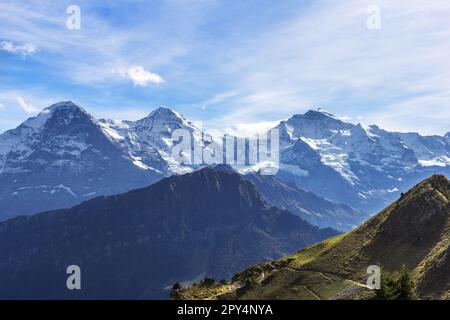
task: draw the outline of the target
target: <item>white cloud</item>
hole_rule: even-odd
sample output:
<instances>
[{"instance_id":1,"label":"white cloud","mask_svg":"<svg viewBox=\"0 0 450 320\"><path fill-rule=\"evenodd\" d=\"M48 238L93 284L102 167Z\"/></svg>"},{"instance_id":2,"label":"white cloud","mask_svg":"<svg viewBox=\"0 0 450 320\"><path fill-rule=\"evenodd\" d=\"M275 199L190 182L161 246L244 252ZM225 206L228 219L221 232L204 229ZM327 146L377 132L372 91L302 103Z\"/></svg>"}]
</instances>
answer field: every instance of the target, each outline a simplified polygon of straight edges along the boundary
<instances>
[{"instance_id":1,"label":"white cloud","mask_svg":"<svg viewBox=\"0 0 450 320\"><path fill-rule=\"evenodd\" d=\"M21 55L23 58L36 52L37 49L36 46L30 43L26 43L21 45L16 45L8 41L1 41L0 44L0 49L1 51L5 51L7 52Z\"/></svg>"},{"instance_id":2,"label":"white cloud","mask_svg":"<svg viewBox=\"0 0 450 320\"><path fill-rule=\"evenodd\" d=\"M136 3L126 6L110 3L111 10L121 10L122 15L133 16L139 23L131 24L126 28L122 28L119 23L105 19L94 12L99 5L89 0L80 0L79 4L82 9L83 22L81 29L76 32L72 32L65 27L67 17L64 6L56 2L47 2L3 0L0 12L0 39L10 39L22 43L34 43L44 54L40 55L40 62L45 64L63 80L83 85L104 87L112 84L117 75L111 72L112 69L123 70L127 75L129 65L144 66L149 70L158 68L162 65L168 65L176 58L182 56L186 53L185 44L191 45L192 41L179 40L186 34L182 32L176 32L172 35L163 34L164 29L160 24L169 24L169 21L180 20L179 16L184 19L190 19L190 14L178 9L173 18L172 9L186 5L184 1L180 4L170 3L170 7L161 14L165 16L155 20L142 18L149 14L154 14L154 10L148 5ZM128 71L136 80L135 85L140 85L161 82L161 76L145 70L136 69ZM176 28L182 28L188 35L192 34L187 31L195 26L194 22L189 20ZM135 6L145 8L137 12ZM165 1L162 6L169 5Z\"/></svg>"},{"instance_id":3,"label":"white cloud","mask_svg":"<svg viewBox=\"0 0 450 320\"><path fill-rule=\"evenodd\" d=\"M346 115L342 115L344 116L338 116L338 119L345 122L349 122L354 121L353 117Z\"/></svg>"},{"instance_id":4,"label":"white cloud","mask_svg":"<svg viewBox=\"0 0 450 320\"><path fill-rule=\"evenodd\" d=\"M158 84L164 83L164 79L160 75L146 70L141 66L135 66L127 68L129 69L118 71L121 76L132 80L135 86L141 86L146 87L149 83Z\"/></svg>"},{"instance_id":5,"label":"white cloud","mask_svg":"<svg viewBox=\"0 0 450 320\"><path fill-rule=\"evenodd\" d=\"M221 92L217 94L210 98L209 99L197 104L200 108L205 109L210 106L212 106L225 102L230 99L235 98L238 94L238 92L234 91L231 91L227 92Z\"/></svg>"},{"instance_id":6,"label":"white cloud","mask_svg":"<svg viewBox=\"0 0 450 320\"><path fill-rule=\"evenodd\" d=\"M349 116L359 120L360 115L369 120L376 119L379 125L399 130L416 127L416 131L442 134L444 125L448 127L450 118L444 109L449 108L450 98L444 94L450 86L450 60L447 53L450 52L449 6L447 1L436 1L404 0L394 1L378 0L383 21L381 30L369 30L366 26L366 8L374 2L370 0L356 0L343 2L318 1L306 8L298 15L279 23L276 27L235 46L228 46L223 55L218 55L216 64L224 74L229 76L229 90L238 93L225 101L218 103L215 108L226 111L220 122L227 120L257 121L289 116L319 106L329 109L331 113ZM426 109L440 110L440 116L430 117Z\"/></svg>"},{"instance_id":7,"label":"white cloud","mask_svg":"<svg viewBox=\"0 0 450 320\"><path fill-rule=\"evenodd\" d=\"M341 2L318 0L307 6L284 4L283 12L290 14L256 26L243 11L241 20L231 21L234 28L216 29L225 33L210 32L204 27L221 17L231 5L224 1L162 1L161 9L150 18L141 18L156 11L147 6L149 11L136 10L132 20L137 22L124 29L122 24L109 23L90 9L92 1L80 1L83 8L83 24L80 32L71 32L64 28L66 16L57 2L47 2L3 0L0 12L0 39L13 39L18 43L32 43L48 55L38 55L63 81L73 81L92 87L98 85L108 88L116 78L124 77L140 87L164 81L161 76L147 70L158 70L170 83L167 88L180 96L192 94L197 100L188 102L206 109L204 120L222 129L244 122L254 123L285 117L322 105L335 115L345 115L357 122L360 118L390 129L403 130L414 128L419 132L436 133L448 131L450 98L443 93L450 87L450 25L448 0L425 1L421 0L376 0L381 9L382 26L380 30L368 30L366 26L367 15L366 9L374 0L352 0ZM36 106L40 102L30 95L27 86L21 88ZM43 100L54 93L51 87L41 95ZM115 10L126 10L125 7L111 3ZM133 97L123 96L134 104ZM111 95L110 103L118 97ZM114 68L123 72L111 73ZM156 103L174 103L169 100Z\"/></svg>"},{"instance_id":8,"label":"white cloud","mask_svg":"<svg viewBox=\"0 0 450 320\"><path fill-rule=\"evenodd\" d=\"M31 104L25 101L22 97L18 96L17 99L17 101L24 112L31 114L31 113L35 113L39 112L39 109L35 107Z\"/></svg>"},{"instance_id":9,"label":"white cloud","mask_svg":"<svg viewBox=\"0 0 450 320\"><path fill-rule=\"evenodd\" d=\"M448 106L450 102L450 91L437 94L433 94L410 98L400 102L384 107L379 110L368 113L364 116L363 124L376 124L383 128L391 131L410 132L418 132L422 134L429 135L438 134L443 135L449 131L450 109Z\"/></svg>"},{"instance_id":10,"label":"white cloud","mask_svg":"<svg viewBox=\"0 0 450 320\"><path fill-rule=\"evenodd\" d=\"M5 108L4 104L0 102L0 109L5 109Z\"/></svg>"}]
</instances>

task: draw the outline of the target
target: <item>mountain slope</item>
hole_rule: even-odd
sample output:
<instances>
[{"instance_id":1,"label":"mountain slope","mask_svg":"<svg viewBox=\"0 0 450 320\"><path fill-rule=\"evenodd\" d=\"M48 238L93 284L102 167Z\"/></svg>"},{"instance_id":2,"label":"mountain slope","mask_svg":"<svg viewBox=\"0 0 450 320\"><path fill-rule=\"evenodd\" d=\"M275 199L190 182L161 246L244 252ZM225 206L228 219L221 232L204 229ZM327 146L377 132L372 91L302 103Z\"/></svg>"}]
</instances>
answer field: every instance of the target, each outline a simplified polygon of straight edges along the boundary
<instances>
[{"instance_id":1,"label":"mountain slope","mask_svg":"<svg viewBox=\"0 0 450 320\"><path fill-rule=\"evenodd\" d=\"M450 279L448 275L450 244L450 182L444 175L435 175L417 185L395 202L358 228L346 234L325 241L307 248L291 256L278 260L254 266L236 275L232 283L232 289L220 298L261 299L323 299L353 297L371 293L364 287L367 266L378 265L384 269L392 272L397 271L404 265L413 270L417 277L419 295L423 298L448 298L450 293ZM201 288L195 287L178 293L180 298L204 297Z\"/></svg>"},{"instance_id":2,"label":"mountain slope","mask_svg":"<svg viewBox=\"0 0 450 320\"><path fill-rule=\"evenodd\" d=\"M324 228L329 227L337 230L346 231L353 229L369 218L369 216L361 211L346 205L333 202L318 196L317 195L294 184L283 181L275 176L264 176L257 173L244 175L244 178L254 183L259 191L266 201L279 208L286 209L314 225Z\"/></svg>"},{"instance_id":3,"label":"mountain slope","mask_svg":"<svg viewBox=\"0 0 450 320\"><path fill-rule=\"evenodd\" d=\"M265 201L274 206L281 209L285 209L298 216L302 219L321 228L332 228L336 230L345 231L351 230L369 218L369 215L344 204L336 203L320 197L309 191L299 187L293 183L286 182L273 175L261 175L260 171L254 173L242 174L242 178L254 184ZM231 173L238 172L229 165L214 165L213 169Z\"/></svg>"},{"instance_id":4,"label":"mountain slope","mask_svg":"<svg viewBox=\"0 0 450 320\"><path fill-rule=\"evenodd\" d=\"M337 234L332 229L320 229L287 212L270 206L264 202L253 184L243 179L239 174L220 171L207 168L193 173L166 178L152 186L119 195L95 198L73 208L42 213L31 216L22 216L0 223L0 298L161 298L167 296L166 287L178 281L187 281L203 276L224 278L243 268L260 261L282 256L299 247L303 247ZM77 292L65 289L66 267L73 264L80 265L82 272L82 290Z\"/></svg>"}]
</instances>

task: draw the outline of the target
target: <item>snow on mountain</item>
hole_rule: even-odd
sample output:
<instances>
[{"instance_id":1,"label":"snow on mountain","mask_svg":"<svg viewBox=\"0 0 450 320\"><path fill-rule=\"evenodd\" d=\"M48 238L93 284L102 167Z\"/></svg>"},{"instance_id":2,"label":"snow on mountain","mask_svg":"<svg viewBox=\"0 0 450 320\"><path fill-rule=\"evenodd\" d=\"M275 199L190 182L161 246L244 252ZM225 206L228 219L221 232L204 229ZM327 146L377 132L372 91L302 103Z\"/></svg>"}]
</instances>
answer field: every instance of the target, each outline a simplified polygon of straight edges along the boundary
<instances>
[{"instance_id":1,"label":"snow on mountain","mask_svg":"<svg viewBox=\"0 0 450 320\"><path fill-rule=\"evenodd\" d=\"M81 137L73 134L77 127L74 123L78 122L79 126L84 126L90 123L94 125L94 119L81 108L74 104L69 102L61 102L46 108L36 116L27 120L17 128L6 132L0 135L0 157L4 158L0 164L3 173L26 171L20 162L27 161L37 161L40 159L32 159L36 152L34 146L40 142L42 147L40 152L50 152L56 150L49 150L57 147L59 154L66 153L76 156L89 147ZM62 127L66 127L71 129L67 131L61 131L57 138L49 134L57 131ZM51 145L50 140L57 143ZM11 165L18 162L18 166Z\"/></svg>"},{"instance_id":2,"label":"snow on mountain","mask_svg":"<svg viewBox=\"0 0 450 320\"><path fill-rule=\"evenodd\" d=\"M450 157L446 156L440 156L442 157L438 157L428 160L419 160L419 163L424 167L434 167L432 166L445 167L450 166Z\"/></svg>"},{"instance_id":3,"label":"snow on mountain","mask_svg":"<svg viewBox=\"0 0 450 320\"><path fill-rule=\"evenodd\" d=\"M281 122L279 126L284 127L291 139L303 137L313 139L323 139L330 138L340 130L347 130L352 128L352 125L343 122L331 114L323 111L317 111L311 110L302 115L296 114L289 119Z\"/></svg>"},{"instance_id":4,"label":"snow on mountain","mask_svg":"<svg viewBox=\"0 0 450 320\"><path fill-rule=\"evenodd\" d=\"M415 133L405 133L389 132L374 125L366 127L360 124L355 125L341 121L331 114L320 110L316 111L311 110L303 114L295 115L279 124L276 128L280 128L281 160L280 168L283 172L279 174L286 179L294 180L298 184L335 201L347 203L372 211L381 208L398 196L400 190L406 190L432 170L450 171L450 146L448 135L444 137L435 136L425 137ZM338 176L329 172L330 167ZM340 187L346 189L339 192Z\"/></svg>"},{"instance_id":5,"label":"snow on mountain","mask_svg":"<svg viewBox=\"0 0 450 320\"><path fill-rule=\"evenodd\" d=\"M64 101L44 109L35 117L28 119L18 127L0 135L0 208L7 208L0 212L0 220L21 213L32 213L44 210L70 206L95 196L119 193L146 186L166 176L191 172L201 167L201 164L182 163L172 155L172 133L178 129L184 129L189 135L193 143L190 150L180 150L194 154L194 150L199 150L207 144L202 140L212 141L210 137L204 134L190 122L177 112L165 107L158 108L142 119L134 121L102 119L96 120L81 107L70 101Z\"/></svg>"},{"instance_id":6,"label":"snow on mountain","mask_svg":"<svg viewBox=\"0 0 450 320\"><path fill-rule=\"evenodd\" d=\"M164 176L155 170L144 170L134 165L118 143L104 132L100 123L79 106L68 101L55 104L45 109L35 117L29 119L19 126L0 135L0 219L22 213L32 213L49 209L71 206L96 195L113 194L148 185Z\"/></svg>"},{"instance_id":7,"label":"snow on mountain","mask_svg":"<svg viewBox=\"0 0 450 320\"><path fill-rule=\"evenodd\" d=\"M207 152L215 153L213 138L203 133L179 113L168 108L158 108L142 119L135 121L96 119L79 106L69 101L55 104L45 109L35 117L29 119L16 128L0 135L0 209L0 219L13 215L69 206L98 195L118 193L147 185L165 176L190 172L200 168L205 165L180 163L172 154L172 132L183 128L194 142L190 150L180 150L183 154L205 147ZM311 110L303 114L299 114L279 123L280 143L280 167L279 178L296 184L331 200L374 212L396 198L401 191L408 189L418 181L436 172L450 174L450 135L425 137L415 133L389 132L378 127L347 123L322 110ZM260 168L256 164L253 168L256 172Z\"/></svg>"},{"instance_id":8,"label":"snow on mountain","mask_svg":"<svg viewBox=\"0 0 450 320\"><path fill-rule=\"evenodd\" d=\"M326 139L314 139L303 137L299 138L308 144L308 145L320 155L322 163L332 168L336 171L346 180L353 185L358 180L357 176L351 171L351 168L348 162L348 155L345 150L331 143Z\"/></svg>"},{"instance_id":9,"label":"snow on mountain","mask_svg":"<svg viewBox=\"0 0 450 320\"><path fill-rule=\"evenodd\" d=\"M417 157L419 162L423 166L449 166L450 164L449 158L450 150L450 136L448 132L445 137L437 136L422 136L417 133L396 133L409 148L413 150Z\"/></svg>"},{"instance_id":10,"label":"snow on mountain","mask_svg":"<svg viewBox=\"0 0 450 320\"><path fill-rule=\"evenodd\" d=\"M193 171L192 166L181 164L173 158L171 153L174 142L172 139L172 133L178 129L184 129L188 131L194 142L200 145L202 140L202 132L180 114L168 108L160 107L152 112L146 117L136 121L100 120L100 124L105 134L118 143L130 157L135 165L143 169L153 169L164 174L180 174Z\"/></svg>"},{"instance_id":11,"label":"snow on mountain","mask_svg":"<svg viewBox=\"0 0 450 320\"><path fill-rule=\"evenodd\" d=\"M380 129L377 126L363 127L360 123L350 129L348 133L337 132L330 140L331 144L341 147L343 151L351 156L350 160L359 162L363 165L370 165L374 167L385 168L391 166L395 167L400 166L406 168L417 165L417 159L412 149L405 145L403 141L396 135Z\"/></svg>"}]
</instances>

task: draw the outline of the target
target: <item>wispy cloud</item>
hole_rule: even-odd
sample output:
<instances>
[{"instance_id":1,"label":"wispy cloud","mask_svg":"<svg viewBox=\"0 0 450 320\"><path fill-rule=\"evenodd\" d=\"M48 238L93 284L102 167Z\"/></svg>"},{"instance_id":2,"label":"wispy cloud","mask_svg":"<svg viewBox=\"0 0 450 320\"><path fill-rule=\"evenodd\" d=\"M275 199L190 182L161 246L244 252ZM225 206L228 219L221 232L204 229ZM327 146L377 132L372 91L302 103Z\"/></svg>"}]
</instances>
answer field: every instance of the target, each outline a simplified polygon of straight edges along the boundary
<instances>
[{"instance_id":1,"label":"wispy cloud","mask_svg":"<svg viewBox=\"0 0 450 320\"><path fill-rule=\"evenodd\" d=\"M244 137L249 137L266 132L270 129L274 127L279 124L279 121L259 121L261 122L247 123L239 123L234 124L227 128L226 128L225 132L231 135L239 136Z\"/></svg>"},{"instance_id":2,"label":"wispy cloud","mask_svg":"<svg viewBox=\"0 0 450 320\"><path fill-rule=\"evenodd\" d=\"M413 127L420 131L443 133L442 128L448 125L450 119L444 110L450 103L450 99L445 93L450 85L450 60L446 56L450 49L450 7L446 1L376 1L381 9L382 25L381 30L369 30L366 26L366 9L373 1L356 0L337 3L326 1L317 1L300 14L281 23L271 30L239 44L226 51L226 58L220 54L217 64L221 66L221 72L229 77L232 90L238 92L235 96L219 103L221 110L230 110L216 122L265 120L277 115L284 116L302 112L309 108L323 106L338 115L351 115L354 119L362 116L370 121L379 121L380 125L403 131ZM428 109L439 110L441 117L430 118L427 114Z\"/></svg>"},{"instance_id":3,"label":"wispy cloud","mask_svg":"<svg viewBox=\"0 0 450 320\"><path fill-rule=\"evenodd\" d=\"M31 104L25 101L22 97L18 96L17 99L17 103L18 101L19 105L25 113L31 114L39 112L39 109L35 107Z\"/></svg>"},{"instance_id":4,"label":"wispy cloud","mask_svg":"<svg viewBox=\"0 0 450 320\"><path fill-rule=\"evenodd\" d=\"M157 103L175 106L187 116L193 114L210 126L226 129L245 123L265 123L321 106L337 115L402 131L414 130L426 133L444 133L450 120L448 112L450 79L450 20L450 7L447 0L424 1L420 0L375 1L381 9L381 30L369 30L366 25L368 6L374 4L373 0L351 0L338 3L326 0L308 1L290 1L250 0L246 2L179 0L147 2L132 1L126 6L114 1L100 7L95 1L77 0L81 10L82 30L70 31L65 26L67 16L64 3L2 0L0 39L7 39L16 44L33 43L40 51L31 60L41 63L38 76L45 71L50 79L39 95L29 96L27 77L19 80L19 96L26 96L33 104L60 95L77 101L79 92L84 93L83 101L89 101L106 92L101 98L102 107L125 105L132 109L134 105L155 107ZM127 78L134 86L122 85ZM127 113L122 107L116 113ZM165 86L154 86L165 81ZM253 9L258 5L258 15Z\"/></svg>"},{"instance_id":5,"label":"wispy cloud","mask_svg":"<svg viewBox=\"0 0 450 320\"><path fill-rule=\"evenodd\" d=\"M418 97L413 97L397 103L387 106L375 111L367 113L362 122L366 124L382 124L383 128L393 131L412 132L419 132L426 135L440 134L442 135L449 131L450 115L450 91L438 93L432 93Z\"/></svg>"},{"instance_id":6,"label":"wispy cloud","mask_svg":"<svg viewBox=\"0 0 450 320\"><path fill-rule=\"evenodd\" d=\"M211 106L221 104L231 99L237 98L236 97L240 94L236 91L230 91L226 92L221 92L216 94L210 98L195 105L203 109L205 109Z\"/></svg>"},{"instance_id":7,"label":"wispy cloud","mask_svg":"<svg viewBox=\"0 0 450 320\"><path fill-rule=\"evenodd\" d=\"M20 44L13 44L12 42L6 41L1 41L0 44L0 51L4 51L15 54L18 54L22 56L22 58L26 58L26 56L30 55L36 52L37 49L36 46L30 43Z\"/></svg>"},{"instance_id":8,"label":"wispy cloud","mask_svg":"<svg viewBox=\"0 0 450 320\"><path fill-rule=\"evenodd\" d=\"M161 82L163 76L149 71L159 67L168 66L176 58L182 56L186 53L185 47L193 44L189 40L192 28L196 26L195 21L189 18L192 13L182 12L182 7L190 5L190 9L196 12L203 10L194 1L181 4L176 1L164 1L159 5L149 5L135 1L126 6L110 3L109 7L116 15L120 12L118 19L105 19L101 12L105 8L94 1L81 0L76 3L81 9L81 30L70 30L66 28L67 13L64 3L49 2L39 3L32 1L15 1L3 0L0 15L0 38L13 39L18 42L35 44L43 53L39 61L45 64L67 82L72 82L91 86L113 84L118 75L111 70L124 70L124 74L134 78L137 86L154 82ZM129 22L125 28L122 24L129 18L134 22ZM168 22L178 20L179 24L174 25ZM166 27L176 32L164 31ZM147 19L155 15L155 19Z\"/></svg>"}]
</instances>

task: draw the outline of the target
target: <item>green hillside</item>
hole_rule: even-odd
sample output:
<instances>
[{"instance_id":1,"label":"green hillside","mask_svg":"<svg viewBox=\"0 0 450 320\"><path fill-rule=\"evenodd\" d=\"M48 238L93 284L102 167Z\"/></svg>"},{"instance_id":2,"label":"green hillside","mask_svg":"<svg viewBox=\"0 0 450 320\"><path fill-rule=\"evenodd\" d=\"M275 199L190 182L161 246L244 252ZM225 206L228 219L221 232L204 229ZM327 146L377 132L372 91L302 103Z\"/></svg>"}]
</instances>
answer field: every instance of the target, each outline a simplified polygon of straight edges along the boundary
<instances>
[{"instance_id":1,"label":"green hillside","mask_svg":"<svg viewBox=\"0 0 450 320\"><path fill-rule=\"evenodd\" d=\"M187 289L174 290L174 297L181 299L368 299L375 293L366 287L366 270L369 265L378 265L385 271L394 273L400 271L403 265L412 270L417 282L417 290L420 298L446 299L450 297L450 277L447 272L450 268L450 182L444 175L434 175L413 188L388 207L351 232L324 241L304 249L293 255L277 260L259 264L238 273L230 283L199 284Z\"/></svg>"}]
</instances>

